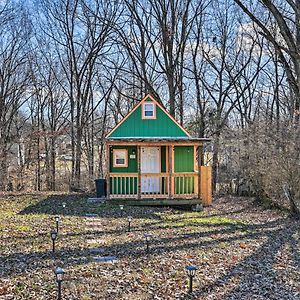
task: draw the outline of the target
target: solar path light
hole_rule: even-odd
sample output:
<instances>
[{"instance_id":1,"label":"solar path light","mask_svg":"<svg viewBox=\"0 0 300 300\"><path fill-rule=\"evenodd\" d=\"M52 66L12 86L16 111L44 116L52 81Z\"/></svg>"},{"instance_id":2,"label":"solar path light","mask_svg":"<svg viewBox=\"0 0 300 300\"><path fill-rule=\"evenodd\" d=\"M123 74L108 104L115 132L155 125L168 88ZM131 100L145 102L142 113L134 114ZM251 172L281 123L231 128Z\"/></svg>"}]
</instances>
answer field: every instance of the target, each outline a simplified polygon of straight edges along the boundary
<instances>
[{"instance_id":1,"label":"solar path light","mask_svg":"<svg viewBox=\"0 0 300 300\"><path fill-rule=\"evenodd\" d=\"M186 266L186 271L189 278L189 288L188 292L191 293L192 293L192 289L193 279L195 275L197 270L198 270L198 268L194 266Z\"/></svg>"},{"instance_id":2,"label":"solar path light","mask_svg":"<svg viewBox=\"0 0 300 300\"><path fill-rule=\"evenodd\" d=\"M121 217L123 217L123 215L124 205L119 205L121 213Z\"/></svg>"},{"instance_id":3,"label":"solar path light","mask_svg":"<svg viewBox=\"0 0 300 300\"><path fill-rule=\"evenodd\" d=\"M57 267L54 271L55 275L58 288L57 295L57 299L60 300L62 299L61 290L61 285L64 278L64 273L65 273L63 269L61 267Z\"/></svg>"},{"instance_id":4,"label":"solar path light","mask_svg":"<svg viewBox=\"0 0 300 300\"><path fill-rule=\"evenodd\" d=\"M60 217L59 216L55 216L56 227L56 231L58 234L59 229L59 225Z\"/></svg>"},{"instance_id":5,"label":"solar path light","mask_svg":"<svg viewBox=\"0 0 300 300\"><path fill-rule=\"evenodd\" d=\"M145 233L144 235L146 242L146 249L147 255L150 251L150 243L152 236L153 235L149 233Z\"/></svg>"},{"instance_id":6,"label":"solar path light","mask_svg":"<svg viewBox=\"0 0 300 300\"><path fill-rule=\"evenodd\" d=\"M51 231L50 233L52 241L52 251L54 254L55 250L55 241L57 237L57 232L55 231Z\"/></svg>"},{"instance_id":7,"label":"solar path light","mask_svg":"<svg viewBox=\"0 0 300 300\"><path fill-rule=\"evenodd\" d=\"M133 219L132 216L128 216L128 232L132 231L131 230L131 223Z\"/></svg>"}]
</instances>

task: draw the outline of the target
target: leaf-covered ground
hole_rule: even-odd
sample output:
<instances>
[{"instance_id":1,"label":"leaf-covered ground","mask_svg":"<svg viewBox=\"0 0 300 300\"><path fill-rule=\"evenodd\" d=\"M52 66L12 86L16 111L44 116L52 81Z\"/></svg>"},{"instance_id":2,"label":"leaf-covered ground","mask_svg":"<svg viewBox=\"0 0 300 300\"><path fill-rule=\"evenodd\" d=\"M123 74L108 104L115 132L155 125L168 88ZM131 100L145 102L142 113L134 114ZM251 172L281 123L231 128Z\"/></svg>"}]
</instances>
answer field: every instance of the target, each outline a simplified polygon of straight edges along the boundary
<instances>
[{"instance_id":1,"label":"leaf-covered ground","mask_svg":"<svg viewBox=\"0 0 300 300\"><path fill-rule=\"evenodd\" d=\"M56 299L56 285L53 272L54 267L61 266L66 272L63 288L63 299L200 299L300 299L300 223L290 218L283 212L262 209L256 206L248 199L226 197L218 200L213 205L202 212L193 212L169 208L149 207L125 207L122 217L119 207L106 205L87 203L86 197L77 195L43 195L4 196L0 198L0 299ZM194 281L194 295L187 295L187 278L184 268L188 265L194 265L199 268ZM51 251L50 231L55 228L54 217L57 213L62 219L54 257ZM145 233L153 234L149 255L145 250ZM113 262L96 262L94 257L116 256L117 260ZM129 214L133 219L131 232L127 232ZM98 215L86 217L86 213ZM66 209L61 205L66 202Z\"/></svg>"}]
</instances>

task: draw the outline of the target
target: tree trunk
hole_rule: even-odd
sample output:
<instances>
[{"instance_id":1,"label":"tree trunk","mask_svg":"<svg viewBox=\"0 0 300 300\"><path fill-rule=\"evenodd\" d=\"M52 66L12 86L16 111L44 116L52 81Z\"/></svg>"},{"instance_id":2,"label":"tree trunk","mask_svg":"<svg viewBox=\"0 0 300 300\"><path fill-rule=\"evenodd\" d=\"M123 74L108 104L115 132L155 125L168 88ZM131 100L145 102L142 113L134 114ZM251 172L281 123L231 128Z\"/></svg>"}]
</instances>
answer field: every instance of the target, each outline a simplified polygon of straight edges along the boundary
<instances>
[{"instance_id":1,"label":"tree trunk","mask_svg":"<svg viewBox=\"0 0 300 300\"><path fill-rule=\"evenodd\" d=\"M40 153L40 138L38 135L37 140L37 158L36 175L36 189L37 191L41 191L41 170ZM38 133L39 135L39 132Z\"/></svg>"},{"instance_id":2,"label":"tree trunk","mask_svg":"<svg viewBox=\"0 0 300 300\"><path fill-rule=\"evenodd\" d=\"M173 75L169 76L168 77L168 81L169 97L170 109L169 111L171 116L175 117L175 94L174 79Z\"/></svg>"},{"instance_id":3,"label":"tree trunk","mask_svg":"<svg viewBox=\"0 0 300 300\"><path fill-rule=\"evenodd\" d=\"M7 151L6 149L2 149L2 150L0 153L1 157L0 155L0 191L5 191L7 186L8 171L7 158Z\"/></svg>"},{"instance_id":4,"label":"tree trunk","mask_svg":"<svg viewBox=\"0 0 300 300\"><path fill-rule=\"evenodd\" d=\"M49 146L48 141L46 136L44 137L45 155L45 159L46 177L46 184L47 190L51 191L51 176L50 159ZM44 128L43 129L44 131Z\"/></svg>"},{"instance_id":5,"label":"tree trunk","mask_svg":"<svg viewBox=\"0 0 300 300\"><path fill-rule=\"evenodd\" d=\"M213 193L217 192L216 191L216 186L218 179L218 160L220 144L220 134L221 134L220 130L217 130L214 137L213 148L213 152L212 171L212 185Z\"/></svg>"},{"instance_id":6,"label":"tree trunk","mask_svg":"<svg viewBox=\"0 0 300 300\"><path fill-rule=\"evenodd\" d=\"M76 138L75 155L75 166L74 183L76 188L80 188L81 170L81 164L82 148L81 150L82 133L81 128L77 128Z\"/></svg>"},{"instance_id":7,"label":"tree trunk","mask_svg":"<svg viewBox=\"0 0 300 300\"><path fill-rule=\"evenodd\" d=\"M51 149L50 147L51 158L50 162L51 162L50 166L51 172L51 183L50 181L51 190L54 191L56 190L56 156L55 139L56 138L52 137L51 142Z\"/></svg>"}]
</instances>

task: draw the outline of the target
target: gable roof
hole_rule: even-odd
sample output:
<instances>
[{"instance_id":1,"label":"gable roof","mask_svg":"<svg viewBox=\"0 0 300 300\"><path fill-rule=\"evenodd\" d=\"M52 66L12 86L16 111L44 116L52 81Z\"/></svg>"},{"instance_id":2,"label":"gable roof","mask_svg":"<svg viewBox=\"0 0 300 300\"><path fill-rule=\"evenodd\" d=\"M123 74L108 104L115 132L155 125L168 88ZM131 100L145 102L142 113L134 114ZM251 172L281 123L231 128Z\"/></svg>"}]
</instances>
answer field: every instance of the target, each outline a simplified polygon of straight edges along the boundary
<instances>
[{"instance_id":1,"label":"gable roof","mask_svg":"<svg viewBox=\"0 0 300 300\"><path fill-rule=\"evenodd\" d=\"M168 113L163 106L154 99L151 95L147 95L109 132L106 138L160 138L173 138L177 137L184 138L191 138L190 134ZM156 103L156 119L142 119L142 111L141 113L142 106L145 101L150 101Z\"/></svg>"}]
</instances>

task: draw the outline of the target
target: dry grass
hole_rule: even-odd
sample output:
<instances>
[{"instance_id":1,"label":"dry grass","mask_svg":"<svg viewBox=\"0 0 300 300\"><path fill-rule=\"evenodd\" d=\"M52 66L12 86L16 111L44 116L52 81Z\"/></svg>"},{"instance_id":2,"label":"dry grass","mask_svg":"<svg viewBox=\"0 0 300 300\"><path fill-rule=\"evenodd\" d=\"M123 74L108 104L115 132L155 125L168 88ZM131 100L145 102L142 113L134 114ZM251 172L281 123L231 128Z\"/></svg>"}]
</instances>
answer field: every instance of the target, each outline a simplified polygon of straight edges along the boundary
<instances>
[{"instance_id":1,"label":"dry grass","mask_svg":"<svg viewBox=\"0 0 300 300\"><path fill-rule=\"evenodd\" d=\"M268 210L264 211L256 206L248 199L226 198L217 201L203 212L193 212L163 208L126 207L123 218L117 206L87 204L85 196L44 194L42 195L29 195L7 196L0 198L0 224L1 242L0 277L0 299L55 299L56 289L53 272L53 268L58 265L62 266L66 272L63 292L65 299L200 299L299 299L300 285L299 223L289 218L282 212ZM184 267L192 263L199 267L195 281L194 295L190 296L186 294L187 280ZM54 217L57 213L62 216L56 254L53 258L51 251L50 229L55 228ZM118 260L113 263L98 263L94 261L93 256L117 256ZM151 232L153 236L149 255L145 253L144 232ZM132 232L127 232L127 215L133 215ZM85 213L98 213L98 218L86 218ZM62 206L63 201L68 204L65 210Z\"/></svg>"}]
</instances>

